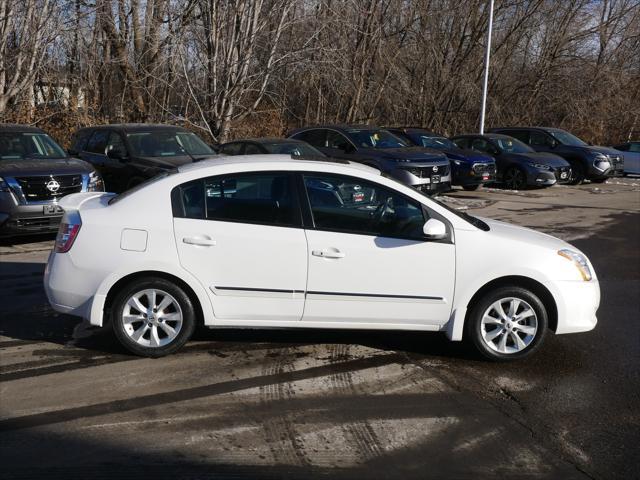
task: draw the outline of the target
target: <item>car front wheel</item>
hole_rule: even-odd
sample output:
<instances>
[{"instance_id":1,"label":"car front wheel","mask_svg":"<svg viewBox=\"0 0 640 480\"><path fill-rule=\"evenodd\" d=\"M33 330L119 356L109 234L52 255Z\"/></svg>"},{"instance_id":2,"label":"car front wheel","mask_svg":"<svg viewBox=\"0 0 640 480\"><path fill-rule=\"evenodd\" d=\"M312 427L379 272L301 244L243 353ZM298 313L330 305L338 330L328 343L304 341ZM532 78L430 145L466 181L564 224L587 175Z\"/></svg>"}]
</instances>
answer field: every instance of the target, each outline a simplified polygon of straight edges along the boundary
<instances>
[{"instance_id":1,"label":"car front wheel","mask_svg":"<svg viewBox=\"0 0 640 480\"><path fill-rule=\"evenodd\" d=\"M160 357L173 353L184 345L192 335L195 328L195 314L192 302L183 289L163 278L145 278L130 283L117 294L112 309L112 323L115 335L125 348L135 354L150 357Z\"/></svg>"},{"instance_id":2,"label":"car front wheel","mask_svg":"<svg viewBox=\"0 0 640 480\"><path fill-rule=\"evenodd\" d=\"M548 324L547 312L541 300L530 290L520 287L502 287L484 295L471 310L467 320L466 331L469 339L480 354L489 359L496 361L506 361L524 358L534 352L542 343Z\"/></svg>"},{"instance_id":3,"label":"car front wheel","mask_svg":"<svg viewBox=\"0 0 640 480\"><path fill-rule=\"evenodd\" d=\"M516 167L511 167L504 173L504 182L507 188L515 190L522 190L526 188L527 184L526 175L520 168Z\"/></svg>"}]
</instances>

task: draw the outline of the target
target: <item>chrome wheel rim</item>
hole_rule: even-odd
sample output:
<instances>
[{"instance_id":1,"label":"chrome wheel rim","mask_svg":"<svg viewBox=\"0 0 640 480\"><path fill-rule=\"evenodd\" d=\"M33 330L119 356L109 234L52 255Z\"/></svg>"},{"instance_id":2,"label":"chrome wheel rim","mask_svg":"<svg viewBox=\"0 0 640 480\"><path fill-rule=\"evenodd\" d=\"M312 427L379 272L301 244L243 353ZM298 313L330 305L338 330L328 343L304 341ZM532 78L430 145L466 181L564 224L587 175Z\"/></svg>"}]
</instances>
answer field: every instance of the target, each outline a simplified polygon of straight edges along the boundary
<instances>
[{"instance_id":1,"label":"chrome wheel rim","mask_svg":"<svg viewBox=\"0 0 640 480\"><path fill-rule=\"evenodd\" d=\"M519 298L508 297L496 301L489 306L484 313L481 322L481 333L483 341L491 350L506 355L518 353L529 347L535 338L538 330L538 322L535 310L525 301Z\"/></svg>"},{"instance_id":2,"label":"chrome wheel rim","mask_svg":"<svg viewBox=\"0 0 640 480\"><path fill-rule=\"evenodd\" d=\"M170 344L178 335L183 325L183 314L179 304L175 298L165 291L156 289L146 289L138 292L129 297L122 311L121 318L125 332L133 341L142 346L152 348L158 348Z\"/></svg>"}]
</instances>

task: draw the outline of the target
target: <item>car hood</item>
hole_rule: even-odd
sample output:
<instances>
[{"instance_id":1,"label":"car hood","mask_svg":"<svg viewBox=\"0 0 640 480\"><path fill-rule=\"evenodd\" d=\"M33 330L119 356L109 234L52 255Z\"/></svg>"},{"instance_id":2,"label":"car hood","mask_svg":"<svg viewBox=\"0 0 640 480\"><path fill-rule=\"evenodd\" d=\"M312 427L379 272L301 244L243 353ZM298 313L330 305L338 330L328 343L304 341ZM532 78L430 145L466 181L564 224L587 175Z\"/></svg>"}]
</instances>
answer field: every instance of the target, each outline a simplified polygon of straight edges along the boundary
<instances>
[{"instance_id":1,"label":"car hood","mask_svg":"<svg viewBox=\"0 0 640 480\"><path fill-rule=\"evenodd\" d=\"M553 167L568 167L569 163L558 155L546 152L532 152L528 153L513 153L507 154L510 158L519 160L532 162L541 164Z\"/></svg>"},{"instance_id":2,"label":"car hood","mask_svg":"<svg viewBox=\"0 0 640 480\"><path fill-rule=\"evenodd\" d=\"M617 150L609 147L601 146L590 146L586 147L581 147L590 152L592 152L601 153L607 155L619 156L621 155L620 151Z\"/></svg>"},{"instance_id":3,"label":"car hood","mask_svg":"<svg viewBox=\"0 0 640 480\"><path fill-rule=\"evenodd\" d=\"M399 148L378 149L370 148L363 148L359 149L359 153L370 155L387 160L395 160L404 159L412 161L441 161L448 162L446 155L444 153L434 150L421 147L401 147Z\"/></svg>"},{"instance_id":4,"label":"car hood","mask_svg":"<svg viewBox=\"0 0 640 480\"><path fill-rule=\"evenodd\" d=\"M481 154L477 152L472 150L468 150L457 148L451 148L442 151L451 159L462 161L470 163L492 163L495 161L494 158L488 155Z\"/></svg>"},{"instance_id":5,"label":"car hood","mask_svg":"<svg viewBox=\"0 0 640 480\"><path fill-rule=\"evenodd\" d=\"M0 160L0 176L7 176L16 177L25 176L75 174L92 172L93 169L91 165L85 161L73 158L48 159L34 158L28 158L21 160Z\"/></svg>"},{"instance_id":6,"label":"car hood","mask_svg":"<svg viewBox=\"0 0 640 480\"><path fill-rule=\"evenodd\" d=\"M569 248L575 251L579 250L562 240L547 234L527 228L499 221L481 217L478 217L490 227L490 231L492 235L498 236L511 241L516 241L550 249L551 250L557 250Z\"/></svg>"}]
</instances>

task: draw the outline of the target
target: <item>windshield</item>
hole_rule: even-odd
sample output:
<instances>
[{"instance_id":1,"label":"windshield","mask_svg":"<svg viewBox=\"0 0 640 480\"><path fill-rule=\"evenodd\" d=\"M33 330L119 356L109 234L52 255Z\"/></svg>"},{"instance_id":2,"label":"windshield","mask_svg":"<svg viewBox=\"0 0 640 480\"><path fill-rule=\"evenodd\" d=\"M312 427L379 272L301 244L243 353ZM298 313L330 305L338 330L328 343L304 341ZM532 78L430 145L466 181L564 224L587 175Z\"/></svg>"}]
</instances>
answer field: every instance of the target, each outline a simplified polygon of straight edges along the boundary
<instances>
[{"instance_id":1,"label":"windshield","mask_svg":"<svg viewBox=\"0 0 640 480\"><path fill-rule=\"evenodd\" d=\"M557 129L550 129L549 132L560 144L572 146L584 146L589 145L579 138L563 130Z\"/></svg>"},{"instance_id":2,"label":"windshield","mask_svg":"<svg viewBox=\"0 0 640 480\"><path fill-rule=\"evenodd\" d=\"M356 146L366 148L376 148L381 149L406 147L409 145L398 137L385 130L365 129L351 129L347 131L347 133L350 139L354 142Z\"/></svg>"},{"instance_id":3,"label":"windshield","mask_svg":"<svg viewBox=\"0 0 640 480\"><path fill-rule=\"evenodd\" d=\"M42 158L46 159L61 158L66 158L67 154L64 151L52 138L45 134L41 133L35 133L7 132L5 133L0 133L0 160L19 160L27 158Z\"/></svg>"},{"instance_id":4,"label":"windshield","mask_svg":"<svg viewBox=\"0 0 640 480\"><path fill-rule=\"evenodd\" d=\"M442 150L447 149L457 148L457 146L450 140L444 137L438 137L422 135L419 135L419 144L425 147Z\"/></svg>"},{"instance_id":5,"label":"windshield","mask_svg":"<svg viewBox=\"0 0 640 480\"><path fill-rule=\"evenodd\" d=\"M508 137L503 137L497 138L491 138L497 144L501 151L508 153L529 153L534 152L534 150L522 142L514 138Z\"/></svg>"},{"instance_id":6,"label":"windshield","mask_svg":"<svg viewBox=\"0 0 640 480\"><path fill-rule=\"evenodd\" d=\"M289 154L295 156L317 156L324 157L324 154L310 145L296 142L286 143L277 142L279 143L268 143L262 144L270 154Z\"/></svg>"},{"instance_id":7,"label":"windshield","mask_svg":"<svg viewBox=\"0 0 640 480\"><path fill-rule=\"evenodd\" d=\"M164 130L141 132L126 134L134 156L149 157L162 157L215 155L214 151L195 134L191 132Z\"/></svg>"}]
</instances>

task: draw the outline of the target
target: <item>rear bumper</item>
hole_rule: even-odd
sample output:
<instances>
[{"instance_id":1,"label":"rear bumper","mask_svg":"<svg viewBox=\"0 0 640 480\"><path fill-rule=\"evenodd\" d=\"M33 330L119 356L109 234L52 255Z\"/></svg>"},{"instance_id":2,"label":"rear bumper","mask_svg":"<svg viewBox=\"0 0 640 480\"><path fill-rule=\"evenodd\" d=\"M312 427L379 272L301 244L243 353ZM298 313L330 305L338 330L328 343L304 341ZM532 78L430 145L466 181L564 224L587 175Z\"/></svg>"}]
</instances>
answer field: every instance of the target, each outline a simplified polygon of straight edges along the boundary
<instances>
[{"instance_id":1,"label":"rear bumper","mask_svg":"<svg viewBox=\"0 0 640 480\"><path fill-rule=\"evenodd\" d=\"M68 253L59 253L51 252L44 272L44 287L47 298L53 309L58 312L90 319L91 306L96 286L94 281L84 281L91 279L80 278L79 272Z\"/></svg>"}]
</instances>

